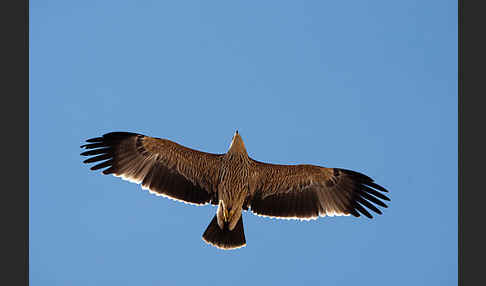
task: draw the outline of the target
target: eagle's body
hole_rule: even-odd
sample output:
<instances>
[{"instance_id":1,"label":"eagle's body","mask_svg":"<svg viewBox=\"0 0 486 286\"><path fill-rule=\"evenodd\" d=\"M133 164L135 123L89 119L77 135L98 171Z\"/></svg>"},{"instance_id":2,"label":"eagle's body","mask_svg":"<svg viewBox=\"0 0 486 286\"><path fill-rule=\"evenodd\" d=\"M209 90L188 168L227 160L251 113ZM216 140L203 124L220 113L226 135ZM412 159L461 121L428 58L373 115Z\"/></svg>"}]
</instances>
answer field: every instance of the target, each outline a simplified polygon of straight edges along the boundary
<instances>
[{"instance_id":1,"label":"eagle's body","mask_svg":"<svg viewBox=\"0 0 486 286\"><path fill-rule=\"evenodd\" d=\"M220 202L217 215L218 225L224 228L225 216L229 223L229 230L233 230L241 215L241 211L244 203L249 194L249 178L251 163L240 136L238 134L233 140L229 151L223 156L220 173L220 182L218 186L218 197L220 198ZM227 211L227 215L223 212Z\"/></svg>"},{"instance_id":2,"label":"eagle's body","mask_svg":"<svg viewBox=\"0 0 486 286\"><path fill-rule=\"evenodd\" d=\"M347 215L360 216L360 212L370 218L372 217L365 207L379 214L382 212L372 203L384 207L388 207L381 201L390 199L378 191L387 192L384 188L374 183L372 179L360 173L348 170L310 165L276 165L259 162L249 157L241 137L236 131L227 154L212 154L193 150L166 139L154 138L135 133L121 132L112 132L86 141L90 143L80 146L90 150L81 153L86 156L95 156L83 161L87 163L103 161L90 169L94 170L105 168L103 174L112 174L140 184L153 193L188 203L200 205L210 203L218 206L217 213L202 236L205 241L219 248L232 249L246 245L241 211L251 209L255 214L280 218L307 219L314 219L320 216Z\"/></svg>"}]
</instances>

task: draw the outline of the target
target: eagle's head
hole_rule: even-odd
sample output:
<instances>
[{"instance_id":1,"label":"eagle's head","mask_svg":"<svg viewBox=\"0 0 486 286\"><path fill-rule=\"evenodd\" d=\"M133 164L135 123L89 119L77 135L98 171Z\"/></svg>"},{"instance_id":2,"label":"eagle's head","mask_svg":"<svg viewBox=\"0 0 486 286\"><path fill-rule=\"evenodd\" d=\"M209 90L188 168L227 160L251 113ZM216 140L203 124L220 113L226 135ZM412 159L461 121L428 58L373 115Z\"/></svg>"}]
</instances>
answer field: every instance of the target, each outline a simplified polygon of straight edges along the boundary
<instances>
[{"instance_id":1,"label":"eagle's head","mask_svg":"<svg viewBox=\"0 0 486 286\"><path fill-rule=\"evenodd\" d=\"M228 152L235 152L242 153L246 153L246 148L242 138L239 134L238 130L236 130L232 139Z\"/></svg>"}]
</instances>

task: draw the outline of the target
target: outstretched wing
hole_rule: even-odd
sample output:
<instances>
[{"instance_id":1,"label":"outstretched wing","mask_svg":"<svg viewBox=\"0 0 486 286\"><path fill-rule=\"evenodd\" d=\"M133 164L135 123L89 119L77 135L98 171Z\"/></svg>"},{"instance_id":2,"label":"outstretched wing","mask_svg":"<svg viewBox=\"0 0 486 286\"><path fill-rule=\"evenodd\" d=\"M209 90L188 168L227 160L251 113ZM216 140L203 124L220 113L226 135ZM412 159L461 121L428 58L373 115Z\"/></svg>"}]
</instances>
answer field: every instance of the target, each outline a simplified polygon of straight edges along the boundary
<instances>
[{"instance_id":1,"label":"outstretched wing","mask_svg":"<svg viewBox=\"0 0 486 286\"><path fill-rule=\"evenodd\" d=\"M217 193L216 188L221 155L202 152L185 147L169 140L145 136L140 134L124 132L112 132L99 137L86 140L88 144L80 146L89 150L80 154L84 156L91 156L83 162L86 163L99 162L91 170L104 169L102 174L111 174L142 185L142 188L147 189L153 193L192 204L202 205L211 202L217 205Z\"/></svg>"},{"instance_id":2,"label":"outstretched wing","mask_svg":"<svg viewBox=\"0 0 486 286\"><path fill-rule=\"evenodd\" d=\"M375 206L388 207L382 200L391 200L381 192L389 192L384 188L374 183L372 179L365 175L357 172L343 169L329 168L311 165L277 165L264 163L252 160L252 165L250 184L250 207L255 214L279 218L312 219L320 216L351 215L358 217L363 214L369 218L373 218L367 209L379 214L382 212Z\"/></svg>"}]
</instances>

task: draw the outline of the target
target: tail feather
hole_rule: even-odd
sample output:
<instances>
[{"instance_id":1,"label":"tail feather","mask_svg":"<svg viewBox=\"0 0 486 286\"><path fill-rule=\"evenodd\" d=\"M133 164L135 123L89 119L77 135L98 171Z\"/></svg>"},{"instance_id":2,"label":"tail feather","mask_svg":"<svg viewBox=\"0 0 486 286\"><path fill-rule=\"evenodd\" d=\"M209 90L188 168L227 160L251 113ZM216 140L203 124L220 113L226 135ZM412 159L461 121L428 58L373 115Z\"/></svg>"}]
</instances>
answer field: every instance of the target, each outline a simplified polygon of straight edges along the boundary
<instances>
[{"instance_id":1,"label":"tail feather","mask_svg":"<svg viewBox=\"0 0 486 286\"><path fill-rule=\"evenodd\" d=\"M242 216L240 218L234 229L231 232L226 224L223 229L220 228L217 222L216 214L205 231L202 237L205 242L214 246L221 249L234 249L244 247L246 244Z\"/></svg>"}]
</instances>

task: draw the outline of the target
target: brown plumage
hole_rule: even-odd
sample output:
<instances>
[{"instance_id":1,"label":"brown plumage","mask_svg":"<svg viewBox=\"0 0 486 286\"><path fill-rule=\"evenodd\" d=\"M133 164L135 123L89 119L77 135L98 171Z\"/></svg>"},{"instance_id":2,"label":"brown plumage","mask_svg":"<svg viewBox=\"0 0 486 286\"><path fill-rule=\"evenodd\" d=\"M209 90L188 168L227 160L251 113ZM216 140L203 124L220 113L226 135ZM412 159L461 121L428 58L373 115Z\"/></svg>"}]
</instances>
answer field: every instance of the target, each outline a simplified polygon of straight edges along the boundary
<instances>
[{"instance_id":1,"label":"brown plumage","mask_svg":"<svg viewBox=\"0 0 486 286\"><path fill-rule=\"evenodd\" d=\"M383 200L391 200L381 192L389 192L375 183L370 177L354 171L310 165L278 165L259 162L250 158L240 135L237 130L226 154L212 154L193 150L166 139L155 138L135 133L121 132L112 132L96 138L88 139L87 144L80 146L89 150L80 154L89 157L84 163L98 162L91 170L104 169L103 174L111 174L139 184L152 193L191 204L202 205L210 203L218 206L218 210L203 235L203 240L219 248L230 249L246 246L241 210L249 210L258 215L288 219L314 219L320 216L351 215L358 217L362 214L372 219L369 210L382 214L376 206L387 207Z\"/></svg>"}]
</instances>

